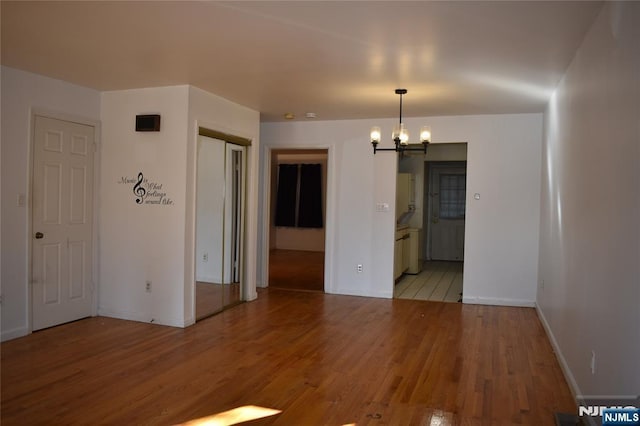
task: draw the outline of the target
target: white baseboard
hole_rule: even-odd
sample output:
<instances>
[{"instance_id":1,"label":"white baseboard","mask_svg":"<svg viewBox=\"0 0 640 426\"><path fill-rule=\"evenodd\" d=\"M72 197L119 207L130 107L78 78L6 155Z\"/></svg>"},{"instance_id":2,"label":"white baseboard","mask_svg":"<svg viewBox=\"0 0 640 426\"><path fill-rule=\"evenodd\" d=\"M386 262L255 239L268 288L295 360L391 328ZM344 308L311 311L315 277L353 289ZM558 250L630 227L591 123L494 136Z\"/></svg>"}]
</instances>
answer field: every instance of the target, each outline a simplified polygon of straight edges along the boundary
<instances>
[{"instance_id":1,"label":"white baseboard","mask_svg":"<svg viewBox=\"0 0 640 426\"><path fill-rule=\"evenodd\" d=\"M536 305L534 300L519 299L499 298L480 297L472 296L463 296L463 303L466 304L492 305L499 306L526 307L535 307Z\"/></svg>"},{"instance_id":2,"label":"white baseboard","mask_svg":"<svg viewBox=\"0 0 640 426\"><path fill-rule=\"evenodd\" d=\"M123 311L100 307L98 310L98 315L113 318L141 322L150 323L181 328L187 327L183 319L169 318L155 318L151 315L145 313L135 312Z\"/></svg>"},{"instance_id":3,"label":"white baseboard","mask_svg":"<svg viewBox=\"0 0 640 426\"><path fill-rule=\"evenodd\" d=\"M578 401L580 395L583 395L573 375L553 333L543 312L538 305L536 307L536 311L547 336L551 344L556 357L559 363L564 376L568 384L576 405L579 405L585 401ZM587 423L592 426L597 426L598 423L595 417L585 417L580 418Z\"/></svg>"},{"instance_id":4,"label":"white baseboard","mask_svg":"<svg viewBox=\"0 0 640 426\"><path fill-rule=\"evenodd\" d=\"M28 335L30 333L27 327L18 327L20 328L11 329L13 330L2 331L0 335L0 341L4 342L10 340Z\"/></svg>"}]
</instances>

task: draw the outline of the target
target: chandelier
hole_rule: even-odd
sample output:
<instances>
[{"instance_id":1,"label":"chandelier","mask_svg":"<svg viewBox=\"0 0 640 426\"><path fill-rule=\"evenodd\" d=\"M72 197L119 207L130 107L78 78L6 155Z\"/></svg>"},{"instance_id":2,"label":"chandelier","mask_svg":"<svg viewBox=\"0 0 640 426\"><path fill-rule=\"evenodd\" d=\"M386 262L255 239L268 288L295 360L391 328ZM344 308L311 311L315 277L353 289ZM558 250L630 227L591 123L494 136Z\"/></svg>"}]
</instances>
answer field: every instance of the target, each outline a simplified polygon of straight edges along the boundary
<instances>
[{"instance_id":1,"label":"chandelier","mask_svg":"<svg viewBox=\"0 0 640 426\"><path fill-rule=\"evenodd\" d=\"M429 126L423 126L420 130L420 142L423 147L409 147L409 133L402 121L402 97L407 93L407 89L396 89L395 93L400 95L400 102L399 123L393 128L392 136L395 146L394 148L379 148L377 147L381 139L381 132L380 127L376 126L372 127L370 136L374 154L378 151L393 151L402 153L406 151L421 151L426 154L428 145L431 140L431 132Z\"/></svg>"}]
</instances>

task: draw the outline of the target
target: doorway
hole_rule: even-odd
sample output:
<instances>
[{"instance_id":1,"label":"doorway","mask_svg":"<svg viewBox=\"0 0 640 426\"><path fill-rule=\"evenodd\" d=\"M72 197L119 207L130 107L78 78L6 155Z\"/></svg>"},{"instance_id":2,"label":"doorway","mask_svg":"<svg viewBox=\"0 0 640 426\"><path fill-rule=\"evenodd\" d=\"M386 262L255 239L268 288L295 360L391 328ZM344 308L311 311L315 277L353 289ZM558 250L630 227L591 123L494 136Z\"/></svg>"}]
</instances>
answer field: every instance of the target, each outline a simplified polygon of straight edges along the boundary
<instances>
[{"instance_id":1,"label":"doorway","mask_svg":"<svg viewBox=\"0 0 640 426\"><path fill-rule=\"evenodd\" d=\"M324 292L327 177L328 149L281 149L271 151L270 213L269 220L269 246L268 287L293 290Z\"/></svg>"},{"instance_id":2,"label":"doorway","mask_svg":"<svg viewBox=\"0 0 640 426\"><path fill-rule=\"evenodd\" d=\"M94 252L94 180L95 126L34 115L34 127L31 188L32 199L31 220L32 239L31 248L31 290L32 330L37 330L91 316L94 310L93 272Z\"/></svg>"},{"instance_id":3,"label":"doorway","mask_svg":"<svg viewBox=\"0 0 640 426\"><path fill-rule=\"evenodd\" d=\"M415 205L409 223L410 228L416 228L423 236L420 247L421 270L414 274L404 274L394 287L394 297L409 299L452 302L461 302L463 290L464 248L466 208L466 175L467 143L431 144L426 156L408 156L399 160L399 173L411 173L415 180Z\"/></svg>"},{"instance_id":4,"label":"doorway","mask_svg":"<svg viewBox=\"0 0 640 426\"><path fill-rule=\"evenodd\" d=\"M196 320L200 320L241 302L244 296L242 286L243 278L244 228L246 189L246 146L226 140L225 135L201 129L197 144L196 199L196 263L195 306Z\"/></svg>"}]
</instances>

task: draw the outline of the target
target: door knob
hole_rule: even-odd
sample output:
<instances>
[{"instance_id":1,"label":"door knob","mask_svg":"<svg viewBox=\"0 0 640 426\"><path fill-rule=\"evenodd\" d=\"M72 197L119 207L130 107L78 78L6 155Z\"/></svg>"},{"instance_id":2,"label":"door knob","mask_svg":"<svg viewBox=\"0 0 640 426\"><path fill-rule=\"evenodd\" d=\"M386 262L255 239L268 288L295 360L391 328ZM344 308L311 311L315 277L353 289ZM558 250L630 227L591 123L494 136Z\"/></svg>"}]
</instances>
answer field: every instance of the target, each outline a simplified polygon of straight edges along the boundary
<instances>
[{"instance_id":1,"label":"door knob","mask_svg":"<svg viewBox=\"0 0 640 426\"><path fill-rule=\"evenodd\" d=\"M45 235L41 232L36 232L35 234L35 238L38 239L42 239L44 236Z\"/></svg>"}]
</instances>

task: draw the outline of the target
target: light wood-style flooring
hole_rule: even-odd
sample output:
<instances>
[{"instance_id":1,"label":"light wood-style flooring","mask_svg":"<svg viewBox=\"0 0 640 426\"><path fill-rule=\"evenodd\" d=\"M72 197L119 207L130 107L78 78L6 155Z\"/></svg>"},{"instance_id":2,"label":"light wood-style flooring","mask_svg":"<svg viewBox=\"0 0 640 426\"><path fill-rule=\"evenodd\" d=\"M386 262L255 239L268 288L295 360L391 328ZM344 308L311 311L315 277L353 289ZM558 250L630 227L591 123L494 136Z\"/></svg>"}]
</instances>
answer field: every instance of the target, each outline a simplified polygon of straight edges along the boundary
<instances>
[{"instance_id":1,"label":"light wood-style flooring","mask_svg":"<svg viewBox=\"0 0 640 426\"><path fill-rule=\"evenodd\" d=\"M270 251L269 266L269 287L286 289L312 291L324 291L324 252L289 250L284 250L278 249Z\"/></svg>"},{"instance_id":2,"label":"light wood-style flooring","mask_svg":"<svg viewBox=\"0 0 640 426\"><path fill-rule=\"evenodd\" d=\"M423 265L423 269L418 275L405 275L398 281L394 287L394 297L402 299L425 300L433 301L456 302L461 301L463 289L463 262L431 261L426 261Z\"/></svg>"},{"instance_id":3,"label":"light wood-style flooring","mask_svg":"<svg viewBox=\"0 0 640 426\"><path fill-rule=\"evenodd\" d=\"M1 344L1 425L170 425L249 405L281 410L280 414L249 423L253 425L520 425L553 426L553 413L577 411L556 359L534 309L480 306L395 299L378 299L269 289L260 291L257 301L241 304L184 329L98 317L59 326Z\"/></svg>"}]
</instances>

